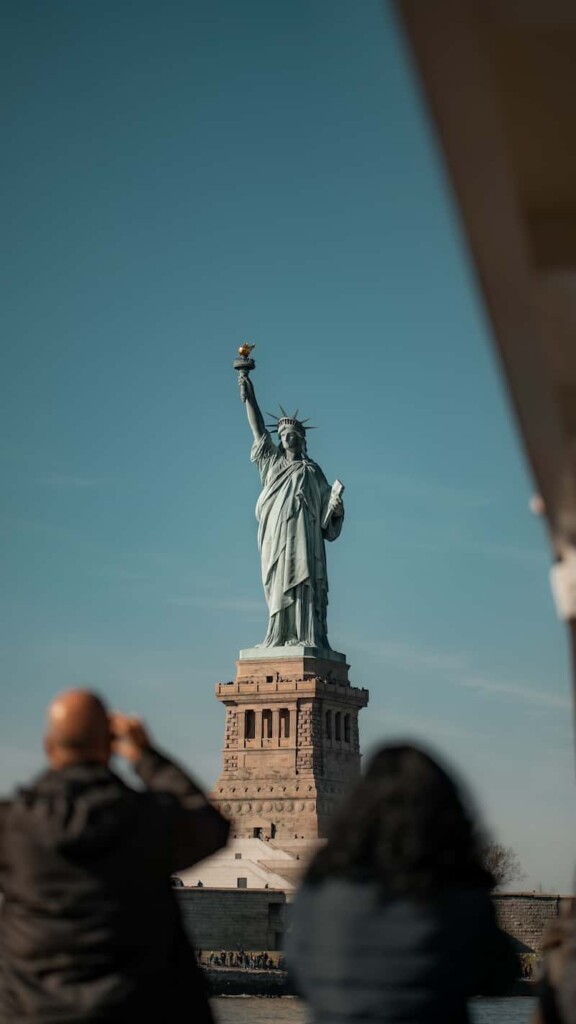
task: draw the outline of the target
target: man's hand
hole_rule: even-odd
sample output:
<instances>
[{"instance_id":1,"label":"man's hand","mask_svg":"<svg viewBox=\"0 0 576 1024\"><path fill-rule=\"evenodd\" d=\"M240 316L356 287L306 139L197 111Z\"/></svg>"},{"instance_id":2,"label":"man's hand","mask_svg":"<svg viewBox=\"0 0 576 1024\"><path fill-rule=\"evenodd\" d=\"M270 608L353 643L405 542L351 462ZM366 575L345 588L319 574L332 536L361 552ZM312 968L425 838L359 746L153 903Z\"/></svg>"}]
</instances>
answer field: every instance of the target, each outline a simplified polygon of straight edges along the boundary
<instances>
[{"instance_id":1,"label":"man's hand","mask_svg":"<svg viewBox=\"0 0 576 1024\"><path fill-rule=\"evenodd\" d=\"M127 715L114 711L110 716L110 725L112 737L112 748L114 753L125 758L133 764L137 763L142 756L143 752L151 747L150 739L140 718L134 715Z\"/></svg>"},{"instance_id":2,"label":"man's hand","mask_svg":"<svg viewBox=\"0 0 576 1024\"><path fill-rule=\"evenodd\" d=\"M344 514L344 508L342 498L338 496L336 496L332 498L331 497L329 505L332 517L335 518L341 518Z\"/></svg>"}]
</instances>

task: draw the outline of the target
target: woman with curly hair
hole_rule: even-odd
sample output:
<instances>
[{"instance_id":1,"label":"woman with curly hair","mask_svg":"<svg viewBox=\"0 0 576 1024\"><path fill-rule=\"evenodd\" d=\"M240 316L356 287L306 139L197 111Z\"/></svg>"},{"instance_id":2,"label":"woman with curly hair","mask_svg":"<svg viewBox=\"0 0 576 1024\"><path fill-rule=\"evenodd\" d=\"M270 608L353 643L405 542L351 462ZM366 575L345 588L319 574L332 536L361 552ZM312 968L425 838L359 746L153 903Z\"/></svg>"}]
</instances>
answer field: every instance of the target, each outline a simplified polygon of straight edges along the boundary
<instances>
[{"instance_id":1,"label":"woman with curly hair","mask_svg":"<svg viewBox=\"0 0 576 1024\"><path fill-rule=\"evenodd\" d=\"M409 744L381 747L333 822L327 844L315 855L294 904L286 958L298 991L311 1005L316 1024L408 1024L467 1024L467 999L472 996L501 994L515 979L518 965L510 939L497 927L489 894L495 880L482 864L481 844L475 826L452 779L427 753Z\"/></svg>"}]
</instances>

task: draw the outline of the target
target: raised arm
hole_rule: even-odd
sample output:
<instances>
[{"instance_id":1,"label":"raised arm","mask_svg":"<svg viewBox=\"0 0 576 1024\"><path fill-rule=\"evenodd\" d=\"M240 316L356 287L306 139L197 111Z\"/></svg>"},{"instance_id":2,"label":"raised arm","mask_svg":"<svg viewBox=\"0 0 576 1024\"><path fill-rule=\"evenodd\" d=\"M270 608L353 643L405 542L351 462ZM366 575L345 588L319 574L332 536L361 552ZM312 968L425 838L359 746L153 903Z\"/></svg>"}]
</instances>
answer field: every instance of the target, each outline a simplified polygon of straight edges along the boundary
<instances>
[{"instance_id":1,"label":"raised arm","mask_svg":"<svg viewBox=\"0 0 576 1024\"><path fill-rule=\"evenodd\" d=\"M240 392L241 398L246 407L248 422L253 434L255 441L259 441L265 432L265 427L264 420L256 399L253 384L248 374L240 373L239 378Z\"/></svg>"},{"instance_id":2,"label":"raised arm","mask_svg":"<svg viewBox=\"0 0 576 1024\"><path fill-rule=\"evenodd\" d=\"M134 763L134 769L149 790L157 795L158 800L156 809L166 855L170 860L170 872L187 868L213 854L225 845L229 834L229 823L211 804L202 790L181 767L152 747L142 751L138 761Z\"/></svg>"},{"instance_id":3,"label":"raised arm","mask_svg":"<svg viewBox=\"0 0 576 1024\"><path fill-rule=\"evenodd\" d=\"M159 845L156 854L166 866L168 873L186 868L214 853L226 844L230 826L228 822L210 803L205 793L183 769L153 747L142 723L137 717L115 713L110 717L114 752L129 761L149 791L149 807L156 825L156 835ZM151 847L147 855L155 857Z\"/></svg>"}]
</instances>

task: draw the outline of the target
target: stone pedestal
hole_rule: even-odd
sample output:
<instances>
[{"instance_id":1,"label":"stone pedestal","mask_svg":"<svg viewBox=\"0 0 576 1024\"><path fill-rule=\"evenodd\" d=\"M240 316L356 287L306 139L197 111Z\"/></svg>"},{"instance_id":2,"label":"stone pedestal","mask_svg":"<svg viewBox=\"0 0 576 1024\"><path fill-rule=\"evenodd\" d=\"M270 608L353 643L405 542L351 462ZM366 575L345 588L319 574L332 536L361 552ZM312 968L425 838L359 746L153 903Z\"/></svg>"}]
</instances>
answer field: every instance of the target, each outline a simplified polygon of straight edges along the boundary
<instances>
[{"instance_id":1,"label":"stone pedestal","mask_svg":"<svg viewBox=\"0 0 576 1024\"><path fill-rule=\"evenodd\" d=\"M235 681L216 684L216 696L226 707L226 718L223 769L212 794L212 800L232 823L232 835L286 840L323 838L333 810L361 768L357 712L368 703L368 691L350 685L345 655L313 648L289 647L255 648L241 651Z\"/></svg>"}]
</instances>

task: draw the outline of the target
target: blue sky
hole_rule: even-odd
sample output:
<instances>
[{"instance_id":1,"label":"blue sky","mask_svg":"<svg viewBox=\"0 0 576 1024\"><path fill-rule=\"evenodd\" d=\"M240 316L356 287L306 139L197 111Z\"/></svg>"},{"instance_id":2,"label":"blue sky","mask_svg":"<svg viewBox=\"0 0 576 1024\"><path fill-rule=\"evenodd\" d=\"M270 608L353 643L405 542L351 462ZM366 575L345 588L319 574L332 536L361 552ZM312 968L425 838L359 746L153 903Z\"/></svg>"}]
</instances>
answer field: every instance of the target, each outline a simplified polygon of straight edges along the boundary
<instances>
[{"instance_id":1,"label":"blue sky","mask_svg":"<svg viewBox=\"0 0 576 1024\"><path fill-rule=\"evenodd\" d=\"M254 382L264 410L297 407L319 427L310 437L310 451L329 477L345 481L346 523L340 540L329 547L331 642L350 659L352 682L370 687L370 707L360 716L363 748L399 734L425 739L461 769L497 838L517 849L529 888L571 889L576 836L566 637L554 614L548 586L549 553L543 528L527 511L532 488L490 345L489 330L465 253L443 168L392 10L374 0L295 0L289 5L234 0L17 0L8 5L2 60L8 158L1 163L6 297L1 312L6 359L1 404L3 633L0 786L5 791L42 765L39 741L45 704L57 689L82 683L99 688L115 706L144 713L157 739L212 785L219 771L225 715L213 696L214 682L232 678L237 651L263 638L266 620L256 547L257 472L249 462L250 438L231 363L242 340L256 341Z\"/></svg>"}]
</instances>

